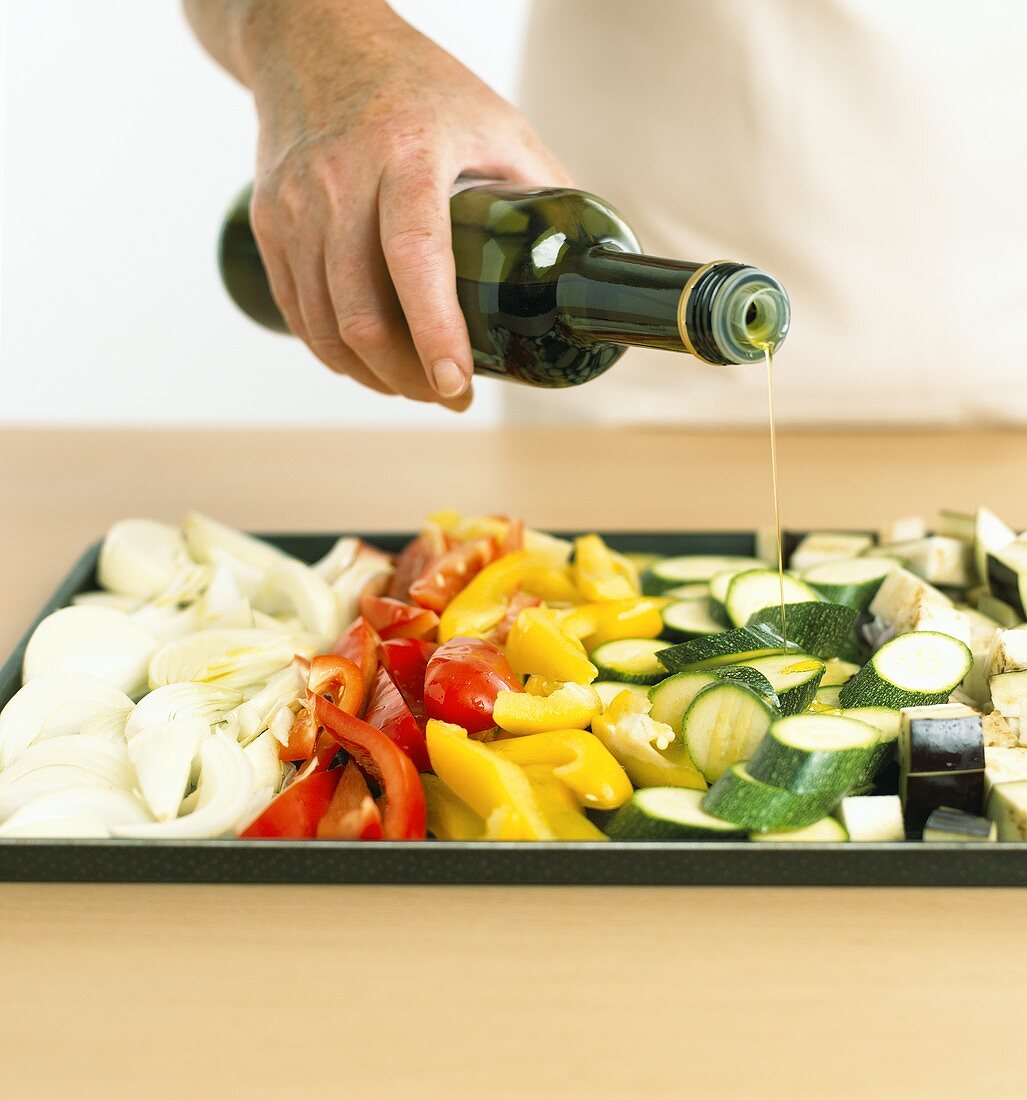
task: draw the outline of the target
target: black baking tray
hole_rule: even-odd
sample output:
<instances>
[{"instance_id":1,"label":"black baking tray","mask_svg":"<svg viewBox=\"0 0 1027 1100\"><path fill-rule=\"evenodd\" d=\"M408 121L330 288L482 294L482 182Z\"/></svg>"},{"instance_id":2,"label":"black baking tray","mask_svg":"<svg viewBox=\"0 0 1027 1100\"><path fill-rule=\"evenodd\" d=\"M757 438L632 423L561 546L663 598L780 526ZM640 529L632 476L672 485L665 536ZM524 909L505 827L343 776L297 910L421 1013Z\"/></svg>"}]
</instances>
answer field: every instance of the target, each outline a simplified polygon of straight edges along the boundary
<instances>
[{"instance_id":1,"label":"black baking tray","mask_svg":"<svg viewBox=\"0 0 1027 1100\"><path fill-rule=\"evenodd\" d=\"M909 842L890 844L752 844L745 842L611 842L602 843L249 841L229 840L61 840L0 838L0 881L318 884L419 884L843 886L1027 886L1027 843L970 844ZM666 555L690 553L753 554L755 535L735 532L610 532L603 535L618 550ZM86 551L39 614L40 618L69 603L74 595L95 588L99 542ZM261 536L304 561L313 562L326 553L338 536L329 534L274 534ZM19 687L21 661L31 628L0 671L0 708ZM364 539L390 551L399 550L409 534L360 534Z\"/></svg>"}]
</instances>

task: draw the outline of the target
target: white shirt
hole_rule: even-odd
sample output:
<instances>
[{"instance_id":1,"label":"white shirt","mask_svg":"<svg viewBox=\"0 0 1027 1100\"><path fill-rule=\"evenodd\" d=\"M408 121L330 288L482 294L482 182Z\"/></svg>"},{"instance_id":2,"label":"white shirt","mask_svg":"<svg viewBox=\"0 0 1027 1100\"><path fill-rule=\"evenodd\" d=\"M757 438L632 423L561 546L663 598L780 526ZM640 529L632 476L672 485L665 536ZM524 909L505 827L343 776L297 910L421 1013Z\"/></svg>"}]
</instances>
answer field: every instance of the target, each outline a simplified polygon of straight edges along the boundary
<instances>
[{"instance_id":1,"label":"white shirt","mask_svg":"<svg viewBox=\"0 0 1027 1100\"><path fill-rule=\"evenodd\" d=\"M698 261L726 258L756 264L780 278L793 300L792 330L775 363L779 420L788 424L1027 422L1027 3L1017 0L673 0L537 0L528 36L521 101L526 113L581 186L608 199L628 218L648 253ZM632 350L603 377L576 390L535 392L514 386L504 397L510 419L766 424L766 381L761 367L709 367L681 354Z\"/></svg>"}]
</instances>

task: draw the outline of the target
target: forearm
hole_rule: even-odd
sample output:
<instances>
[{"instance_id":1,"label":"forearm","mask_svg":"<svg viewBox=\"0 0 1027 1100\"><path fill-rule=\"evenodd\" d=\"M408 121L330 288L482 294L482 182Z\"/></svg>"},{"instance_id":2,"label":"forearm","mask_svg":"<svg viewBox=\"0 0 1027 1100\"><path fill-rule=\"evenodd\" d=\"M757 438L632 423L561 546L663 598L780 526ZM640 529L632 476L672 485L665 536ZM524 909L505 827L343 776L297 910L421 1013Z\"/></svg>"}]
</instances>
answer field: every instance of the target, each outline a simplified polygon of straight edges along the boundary
<instances>
[{"instance_id":1,"label":"forearm","mask_svg":"<svg viewBox=\"0 0 1027 1100\"><path fill-rule=\"evenodd\" d=\"M289 43L304 43L315 28L322 27L327 19L336 27L344 25L355 40L386 26L398 19L384 0L183 0L185 14L196 36L207 52L225 69L246 86L253 90L258 66L273 47L281 54L287 52Z\"/></svg>"}]
</instances>

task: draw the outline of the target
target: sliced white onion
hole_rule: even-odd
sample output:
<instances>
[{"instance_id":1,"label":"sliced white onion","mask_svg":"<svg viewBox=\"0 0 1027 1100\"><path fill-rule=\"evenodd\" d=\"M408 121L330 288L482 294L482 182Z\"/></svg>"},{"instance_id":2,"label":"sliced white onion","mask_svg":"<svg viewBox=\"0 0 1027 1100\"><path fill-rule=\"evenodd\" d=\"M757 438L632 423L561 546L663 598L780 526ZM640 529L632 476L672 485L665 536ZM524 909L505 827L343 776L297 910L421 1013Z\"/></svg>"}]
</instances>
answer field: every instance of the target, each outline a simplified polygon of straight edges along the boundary
<instances>
[{"instance_id":1,"label":"sliced white onion","mask_svg":"<svg viewBox=\"0 0 1027 1100\"><path fill-rule=\"evenodd\" d=\"M187 514L182 523L185 539L194 558L198 561L212 564L238 562L261 575L285 560L291 560L289 556L270 544L197 512Z\"/></svg>"},{"instance_id":2,"label":"sliced white onion","mask_svg":"<svg viewBox=\"0 0 1027 1100\"><path fill-rule=\"evenodd\" d=\"M151 815L141 800L130 792L115 788L79 784L53 790L39 796L10 816L0 827L0 836L20 832L26 826L36 826L38 830L34 835L61 835L60 822L93 822L98 827L111 831L115 828L140 828L145 823L151 823Z\"/></svg>"},{"instance_id":3,"label":"sliced white onion","mask_svg":"<svg viewBox=\"0 0 1027 1100\"><path fill-rule=\"evenodd\" d=\"M110 609L91 607L67 607L50 614L37 626L28 643L23 664L23 679L29 681L48 672L73 671L91 675L134 697L145 689L149 662L159 645L159 640L125 614Z\"/></svg>"},{"instance_id":4,"label":"sliced white onion","mask_svg":"<svg viewBox=\"0 0 1027 1100\"><path fill-rule=\"evenodd\" d=\"M8 824L3 827L2 835L7 838L46 838L65 839L110 838L110 830L94 821L82 820L56 820L42 821L34 820L27 823L12 826Z\"/></svg>"},{"instance_id":5,"label":"sliced white onion","mask_svg":"<svg viewBox=\"0 0 1027 1100\"><path fill-rule=\"evenodd\" d=\"M132 711L119 710L96 715L82 724L80 735L89 736L108 741L117 742L124 741L126 725Z\"/></svg>"},{"instance_id":6,"label":"sliced white onion","mask_svg":"<svg viewBox=\"0 0 1027 1100\"><path fill-rule=\"evenodd\" d=\"M186 718L149 726L137 732L128 745L128 754L135 768L139 788L154 817L160 822L175 818L187 789L194 761L203 740L210 736L210 725L201 718Z\"/></svg>"},{"instance_id":7,"label":"sliced white onion","mask_svg":"<svg viewBox=\"0 0 1027 1100\"><path fill-rule=\"evenodd\" d=\"M164 822L120 824L111 827L115 836L147 838L213 838L234 835L250 804L254 782L254 771L241 745L224 734L215 732L203 742L200 749L201 769L195 808L188 815Z\"/></svg>"},{"instance_id":8,"label":"sliced white onion","mask_svg":"<svg viewBox=\"0 0 1027 1100\"><path fill-rule=\"evenodd\" d=\"M92 786L110 789L114 786L98 775L82 768L63 765L56 765L35 769L10 782L0 785L0 822L4 821L23 807L43 795L55 790L65 789L69 787Z\"/></svg>"},{"instance_id":9,"label":"sliced white onion","mask_svg":"<svg viewBox=\"0 0 1027 1100\"><path fill-rule=\"evenodd\" d=\"M132 621L146 629L161 642L167 642L189 635L202 627L198 608L194 605L180 609L173 605L151 602L134 611L131 616Z\"/></svg>"},{"instance_id":10,"label":"sliced white onion","mask_svg":"<svg viewBox=\"0 0 1027 1100\"><path fill-rule=\"evenodd\" d=\"M358 615L360 598L366 592L382 592L393 574L393 567L388 557L376 551L366 551L362 544L360 553L349 567L341 573L331 585L337 601L339 616L340 631L349 626Z\"/></svg>"},{"instance_id":11,"label":"sliced white onion","mask_svg":"<svg viewBox=\"0 0 1027 1100\"><path fill-rule=\"evenodd\" d=\"M310 568L299 561L285 561L269 570L253 601L253 606L264 613L274 615L293 614L298 617L303 630L314 636L323 645L330 645L341 633L339 614L335 595L327 582Z\"/></svg>"},{"instance_id":12,"label":"sliced white onion","mask_svg":"<svg viewBox=\"0 0 1027 1100\"><path fill-rule=\"evenodd\" d=\"M130 614L144 606L144 602L135 597L127 596L99 590L80 593L72 597L72 606L101 607Z\"/></svg>"},{"instance_id":13,"label":"sliced white onion","mask_svg":"<svg viewBox=\"0 0 1027 1100\"><path fill-rule=\"evenodd\" d=\"M361 546L361 540L354 537L345 536L338 539L330 551L322 558L310 567L329 584L333 583L341 574L353 564Z\"/></svg>"},{"instance_id":14,"label":"sliced white onion","mask_svg":"<svg viewBox=\"0 0 1027 1100\"><path fill-rule=\"evenodd\" d=\"M291 636L253 629L249 630L218 630L202 631L165 645L155 653L150 664L149 676L151 687L180 682L204 682L231 689L242 689L264 681L290 664L297 651Z\"/></svg>"},{"instance_id":15,"label":"sliced white onion","mask_svg":"<svg viewBox=\"0 0 1027 1100\"><path fill-rule=\"evenodd\" d=\"M178 527L146 519L125 519L114 524L107 533L100 552L97 573L100 585L109 591L146 600L156 597L167 588L179 570L190 562L186 541Z\"/></svg>"},{"instance_id":16,"label":"sliced white onion","mask_svg":"<svg viewBox=\"0 0 1027 1100\"><path fill-rule=\"evenodd\" d=\"M230 568L222 564L213 567L209 585L196 605L198 618L197 629L251 628L255 626L254 615L250 602ZM253 579L253 586L259 585L259 574Z\"/></svg>"},{"instance_id":17,"label":"sliced white onion","mask_svg":"<svg viewBox=\"0 0 1027 1100\"><path fill-rule=\"evenodd\" d=\"M280 790L286 768L278 758L278 744L266 730L247 746L244 750L254 772L254 781L250 802L240 820L246 824L258 815Z\"/></svg>"},{"instance_id":18,"label":"sliced white onion","mask_svg":"<svg viewBox=\"0 0 1027 1100\"><path fill-rule=\"evenodd\" d=\"M291 707L305 695L306 686L303 675L294 663L273 677L254 694L226 717L226 732L235 737L241 744L246 745L270 726L279 712L284 709L289 713L291 726L292 714Z\"/></svg>"},{"instance_id":19,"label":"sliced white onion","mask_svg":"<svg viewBox=\"0 0 1027 1100\"><path fill-rule=\"evenodd\" d=\"M12 697L0 713L0 768L6 768L40 737L55 738L78 733L94 716L129 713L134 705L125 693L103 681L83 673L68 671L42 673L25 683Z\"/></svg>"},{"instance_id":20,"label":"sliced white onion","mask_svg":"<svg viewBox=\"0 0 1027 1100\"><path fill-rule=\"evenodd\" d=\"M295 711L291 708L282 707L269 722L268 731L281 746L288 744L289 737L298 709Z\"/></svg>"},{"instance_id":21,"label":"sliced white onion","mask_svg":"<svg viewBox=\"0 0 1027 1100\"><path fill-rule=\"evenodd\" d=\"M213 569L209 564L203 564L190 561L179 569L171 579L166 588L154 597L154 602L161 605L177 605L190 603L196 600L208 586Z\"/></svg>"},{"instance_id":22,"label":"sliced white onion","mask_svg":"<svg viewBox=\"0 0 1027 1100\"><path fill-rule=\"evenodd\" d=\"M0 773L0 820L7 817L37 793L52 789L81 783L129 789L134 781L134 773L124 745L85 735L71 735L35 743L25 750L12 765Z\"/></svg>"},{"instance_id":23,"label":"sliced white onion","mask_svg":"<svg viewBox=\"0 0 1027 1100\"><path fill-rule=\"evenodd\" d=\"M130 740L147 727L190 719L201 719L208 725L219 723L242 703L243 697L241 692L206 683L181 682L161 686L142 698L129 717L124 730L126 738Z\"/></svg>"}]
</instances>

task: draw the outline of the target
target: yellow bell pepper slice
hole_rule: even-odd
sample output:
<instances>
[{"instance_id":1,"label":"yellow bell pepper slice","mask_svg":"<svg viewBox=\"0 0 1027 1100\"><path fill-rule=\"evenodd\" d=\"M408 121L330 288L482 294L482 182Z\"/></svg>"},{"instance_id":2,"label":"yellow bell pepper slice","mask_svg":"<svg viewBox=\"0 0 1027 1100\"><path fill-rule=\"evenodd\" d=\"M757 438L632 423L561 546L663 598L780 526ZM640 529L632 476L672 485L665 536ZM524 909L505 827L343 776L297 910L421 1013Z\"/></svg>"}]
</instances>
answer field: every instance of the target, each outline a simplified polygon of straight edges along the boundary
<instances>
[{"instance_id":1,"label":"yellow bell pepper slice","mask_svg":"<svg viewBox=\"0 0 1027 1100\"><path fill-rule=\"evenodd\" d=\"M458 726L430 719L426 728L427 747L432 767L438 777L453 794L485 821L487 834L500 839L523 840L540 840L555 839L555 834L537 800L530 782L519 766L493 751L491 747L469 739L466 731Z\"/></svg>"},{"instance_id":2,"label":"yellow bell pepper slice","mask_svg":"<svg viewBox=\"0 0 1027 1100\"><path fill-rule=\"evenodd\" d=\"M434 774L422 774L421 779L424 788L427 812L427 827L430 834L440 840L486 840L486 822L459 798Z\"/></svg>"},{"instance_id":3,"label":"yellow bell pepper slice","mask_svg":"<svg viewBox=\"0 0 1027 1100\"><path fill-rule=\"evenodd\" d=\"M529 568L525 573L522 584L523 590L530 595L536 596L550 604L577 604L581 602L581 595L571 577L570 571L566 566L556 567L547 565Z\"/></svg>"},{"instance_id":4,"label":"yellow bell pepper slice","mask_svg":"<svg viewBox=\"0 0 1027 1100\"><path fill-rule=\"evenodd\" d=\"M477 538L492 537L501 545L506 538L509 530L508 521L492 516L483 516L465 517L460 513L452 509L445 509L429 515L428 519L446 534L460 541L465 541Z\"/></svg>"},{"instance_id":5,"label":"yellow bell pepper slice","mask_svg":"<svg viewBox=\"0 0 1027 1100\"><path fill-rule=\"evenodd\" d=\"M604 712L593 720L592 731L622 766L636 787L669 786L701 790L706 789L707 783L693 762L687 749L671 727L650 717L651 701L626 689L614 698Z\"/></svg>"},{"instance_id":6,"label":"yellow bell pepper slice","mask_svg":"<svg viewBox=\"0 0 1027 1100\"><path fill-rule=\"evenodd\" d=\"M562 783L553 779L552 771L548 767L528 765L523 769L531 784L537 799L550 824L556 839L568 841L605 841L609 839L600 829L591 822L583 812L573 793Z\"/></svg>"},{"instance_id":7,"label":"yellow bell pepper slice","mask_svg":"<svg viewBox=\"0 0 1027 1100\"><path fill-rule=\"evenodd\" d=\"M525 692L499 691L494 704L493 720L500 729L511 734L523 735L540 734L551 730L584 729L589 726L594 717L602 711L602 702L595 690L585 684L567 683L544 695Z\"/></svg>"},{"instance_id":8,"label":"yellow bell pepper slice","mask_svg":"<svg viewBox=\"0 0 1027 1100\"><path fill-rule=\"evenodd\" d=\"M610 752L595 735L579 729L567 729L492 742L491 749L506 759L524 766L548 766L553 776L567 786L584 806L597 809L614 809L624 804L631 796L633 788L625 771Z\"/></svg>"},{"instance_id":9,"label":"yellow bell pepper slice","mask_svg":"<svg viewBox=\"0 0 1027 1100\"><path fill-rule=\"evenodd\" d=\"M584 684L591 683L597 676L597 668L590 662L581 642L563 629L555 612L546 608L525 608L517 617L510 631L505 648L507 657L515 671L522 675L531 674L554 680Z\"/></svg>"},{"instance_id":10,"label":"yellow bell pepper slice","mask_svg":"<svg viewBox=\"0 0 1027 1100\"><path fill-rule=\"evenodd\" d=\"M573 580L585 599L598 601L628 599L639 595L640 589L637 574L630 562L623 556L611 550L599 536L593 534L576 538L572 574Z\"/></svg>"},{"instance_id":11,"label":"yellow bell pepper slice","mask_svg":"<svg viewBox=\"0 0 1027 1100\"><path fill-rule=\"evenodd\" d=\"M529 568L535 561L527 550L501 556L481 570L449 604L442 613L438 630L439 641L444 642L456 636L480 637L489 633L503 618L506 613L511 596L520 587Z\"/></svg>"},{"instance_id":12,"label":"yellow bell pepper slice","mask_svg":"<svg viewBox=\"0 0 1027 1100\"><path fill-rule=\"evenodd\" d=\"M657 638L663 631L662 608L672 601L661 597L636 597L628 599L588 603L563 611L561 621L564 629L580 639L589 651L608 641L627 638Z\"/></svg>"}]
</instances>

